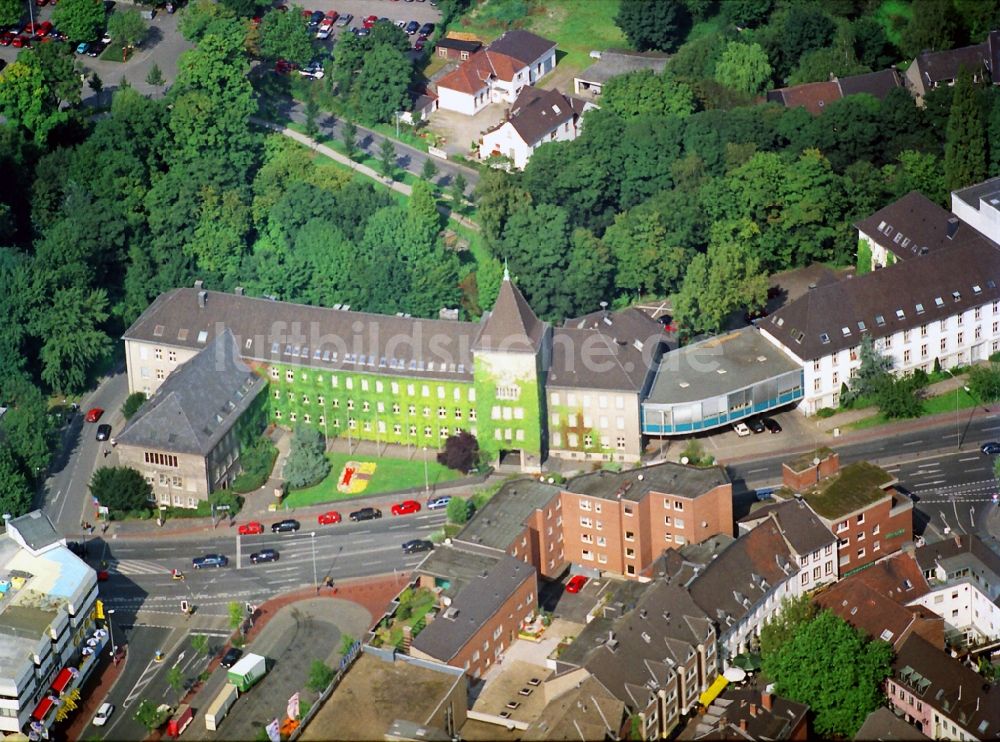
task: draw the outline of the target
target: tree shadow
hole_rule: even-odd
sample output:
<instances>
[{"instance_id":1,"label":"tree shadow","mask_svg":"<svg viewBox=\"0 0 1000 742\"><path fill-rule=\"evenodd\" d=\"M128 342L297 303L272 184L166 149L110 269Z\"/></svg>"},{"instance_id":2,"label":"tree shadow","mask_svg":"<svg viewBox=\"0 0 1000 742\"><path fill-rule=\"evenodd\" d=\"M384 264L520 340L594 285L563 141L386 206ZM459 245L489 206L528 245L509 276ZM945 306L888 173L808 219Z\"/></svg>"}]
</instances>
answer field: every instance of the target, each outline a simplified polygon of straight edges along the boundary
<instances>
[{"instance_id":1,"label":"tree shadow","mask_svg":"<svg viewBox=\"0 0 1000 742\"><path fill-rule=\"evenodd\" d=\"M141 40L141 46L137 49L142 50L149 50L154 48L165 39L164 35L161 29L154 26L148 28L146 33ZM136 53L133 50L133 55Z\"/></svg>"},{"instance_id":2,"label":"tree shadow","mask_svg":"<svg viewBox=\"0 0 1000 742\"><path fill-rule=\"evenodd\" d=\"M357 141L357 145L359 149L367 151L372 144L374 143L374 139L373 135L369 133L364 136Z\"/></svg>"},{"instance_id":3,"label":"tree shadow","mask_svg":"<svg viewBox=\"0 0 1000 742\"><path fill-rule=\"evenodd\" d=\"M412 157L408 154L401 156L396 159L397 166L402 168L408 171L413 161Z\"/></svg>"}]
</instances>

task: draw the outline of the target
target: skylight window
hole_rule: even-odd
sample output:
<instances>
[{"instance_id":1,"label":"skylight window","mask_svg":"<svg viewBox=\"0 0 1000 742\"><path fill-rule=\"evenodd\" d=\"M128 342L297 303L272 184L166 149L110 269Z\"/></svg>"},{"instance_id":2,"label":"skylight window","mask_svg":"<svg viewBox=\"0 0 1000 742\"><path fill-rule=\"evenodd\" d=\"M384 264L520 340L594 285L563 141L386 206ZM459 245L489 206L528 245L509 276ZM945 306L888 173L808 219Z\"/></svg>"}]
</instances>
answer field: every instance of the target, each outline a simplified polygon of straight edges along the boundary
<instances>
[{"instance_id":1,"label":"skylight window","mask_svg":"<svg viewBox=\"0 0 1000 742\"><path fill-rule=\"evenodd\" d=\"M863 320L859 320L857 324L860 332L865 332L866 330L866 325L864 321Z\"/></svg>"},{"instance_id":2,"label":"skylight window","mask_svg":"<svg viewBox=\"0 0 1000 742\"><path fill-rule=\"evenodd\" d=\"M829 344L830 342L830 336L826 333L821 333L820 335L820 339L822 344Z\"/></svg>"},{"instance_id":3,"label":"skylight window","mask_svg":"<svg viewBox=\"0 0 1000 742\"><path fill-rule=\"evenodd\" d=\"M851 331L849 327L845 326L842 329L842 333L844 337L848 337L851 335Z\"/></svg>"},{"instance_id":4,"label":"skylight window","mask_svg":"<svg viewBox=\"0 0 1000 742\"><path fill-rule=\"evenodd\" d=\"M959 291L953 291L952 294L953 298L956 302L961 300L961 295Z\"/></svg>"},{"instance_id":5,"label":"skylight window","mask_svg":"<svg viewBox=\"0 0 1000 742\"><path fill-rule=\"evenodd\" d=\"M901 320L905 318L905 314L903 310L901 309L897 309L896 312L896 317Z\"/></svg>"},{"instance_id":6,"label":"skylight window","mask_svg":"<svg viewBox=\"0 0 1000 742\"><path fill-rule=\"evenodd\" d=\"M875 318L876 324L880 327L884 327L886 323L883 315L876 315Z\"/></svg>"},{"instance_id":7,"label":"skylight window","mask_svg":"<svg viewBox=\"0 0 1000 742\"><path fill-rule=\"evenodd\" d=\"M208 336L207 330L203 330L198 333L197 342L200 344L204 344L207 340L207 334Z\"/></svg>"},{"instance_id":8,"label":"skylight window","mask_svg":"<svg viewBox=\"0 0 1000 742\"><path fill-rule=\"evenodd\" d=\"M924 307L922 303L917 303L916 306L916 311L918 315L920 315L924 313Z\"/></svg>"},{"instance_id":9,"label":"skylight window","mask_svg":"<svg viewBox=\"0 0 1000 742\"><path fill-rule=\"evenodd\" d=\"M981 293L982 291L981 286L979 285L973 285L973 293L977 295Z\"/></svg>"},{"instance_id":10,"label":"skylight window","mask_svg":"<svg viewBox=\"0 0 1000 742\"><path fill-rule=\"evenodd\" d=\"M155 325L153 333L154 337L161 337L165 331L165 327L162 325Z\"/></svg>"},{"instance_id":11,"label":"skylight window","mask_svg":"<svg viewBox=\"0 0 1000 742\"><path fill-rule=\"evenodd\" d=\"M939 297L935 297L935 303L936 307L940 308L944 306L943 298Z\"/></svg>"}]
</instances>

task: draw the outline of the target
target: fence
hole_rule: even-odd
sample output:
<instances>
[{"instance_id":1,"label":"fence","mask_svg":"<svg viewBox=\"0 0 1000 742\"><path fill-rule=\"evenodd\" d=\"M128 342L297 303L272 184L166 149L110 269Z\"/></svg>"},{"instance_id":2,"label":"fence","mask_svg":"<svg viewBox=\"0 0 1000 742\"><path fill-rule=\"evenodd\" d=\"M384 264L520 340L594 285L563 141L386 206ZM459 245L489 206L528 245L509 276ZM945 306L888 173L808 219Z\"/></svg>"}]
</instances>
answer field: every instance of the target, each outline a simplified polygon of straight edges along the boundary
<instances>
[{"instance_id":1,"label":"fence","mask_svg":"<svg viewBox=\"0 0 1000 742\"><path fill-rule=\"evenodd\" d=\"M342 679L361 653L362 645L361 640L356 640L351 646L347 654L342 658L337 672L329 684L312 705L306 715L289 737L289 742L294 742L319 710L338 686Z\"/></svg>"}]
</instances>

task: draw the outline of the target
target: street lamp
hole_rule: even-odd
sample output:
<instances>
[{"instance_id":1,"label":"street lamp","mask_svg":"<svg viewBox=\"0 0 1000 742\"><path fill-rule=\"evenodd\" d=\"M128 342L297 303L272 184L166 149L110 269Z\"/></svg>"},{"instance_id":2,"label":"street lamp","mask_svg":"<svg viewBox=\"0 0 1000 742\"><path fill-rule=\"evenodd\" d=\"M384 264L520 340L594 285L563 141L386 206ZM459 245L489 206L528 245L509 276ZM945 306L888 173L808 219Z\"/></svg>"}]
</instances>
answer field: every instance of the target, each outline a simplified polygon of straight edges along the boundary
<instances>
[{"instance_id":1,"label":"street lamp","mask_svg":"<svg viewBox=\"0 0 1000 742\"><path fill-rule=\"evenodd\" d=\"M310 533L312 550L312 562L314 578L313 583L318 587L318 579L316 562L315 541L316 532L314 531Z\"/></svg>"},{"instance_id":2,"label":"street lamp","mask_svg":"<svg viewBox=\"0 0 1000 742\"><path fill-rule=\"evenodd\" d=\"M110 656L113 657L115 656L116 645L114 640L113 629L113 625L112 621L110 617L115 613L115 609L108 609L106 612L108 616L107 622L109 631L109 635L111 643L111 647Z\"/></svg>"}]
</instances>

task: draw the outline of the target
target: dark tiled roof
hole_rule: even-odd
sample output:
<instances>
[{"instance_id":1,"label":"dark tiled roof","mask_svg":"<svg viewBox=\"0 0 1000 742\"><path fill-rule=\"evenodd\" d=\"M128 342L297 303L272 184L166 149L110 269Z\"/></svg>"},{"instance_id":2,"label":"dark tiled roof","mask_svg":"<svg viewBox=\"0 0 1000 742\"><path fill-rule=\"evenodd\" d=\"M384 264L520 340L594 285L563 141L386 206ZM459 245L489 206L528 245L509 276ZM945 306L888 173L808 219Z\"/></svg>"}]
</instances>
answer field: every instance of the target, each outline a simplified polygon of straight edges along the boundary
<instances>
[{"instance_id":1,"label":"dark tiled roof","mask_svg":"<svg viewBox=\"0 0 1000 742\"><path fill-rule=\"evenodd\" d=\"M972 227L964 224L949 212L916 191L912 191L900 199L855 224L857 228L879 245L903 260L924 255L930 252L951 246L960 231L964 239L966 232L972 231ZM953 233L953 239L948 238L949 228Z\"/></svg>"},{"instance_id":2,"label":"dark tiled roof","mask_svg":"<svg viewBox=\"0 0 1000 742\"><path fill-rule=\"evenodd\" d=\"M704 569L690 585L691 595L704 612L717 621L722 632L753 611L755 605L780 583L795 576L799 571L797 561L773 521L768 520L739 538Z\"/></svg>"},{"instance_id":3,"label":"dark tiled roof","mask_svg":"<svg viewBox=\"0 0 1000 742\"><path fill-rule=\"evenodd\" d=\"M586 104L580 99L564 95L556 90L545 90L529 86L524 87L511 108L508 120L522 140L530 146L534 146L557 127L582 115ZM502 122L493 130L502 126L508 122Z\"/></svg>"},{"instance_id":4,"label":"dark tiled roof","mask_svg":"<svg viewBox=\"0 0 1000 742\"><path fill-rule=\"evenodd\" d=\"M814 116L822 113L825 106L842 98L841 89L836 81L823 81L774 90L768 93L768 101L780 102L789 108L803 107Z\"/></svg>"},{"instance_id":5,"label":"dark tiled roof","mask_svg":"<svg viewBox=\"0 0 1000 742\"><path fill-rule=\"evenodd\" d=\"M576 477L563 486L569 492L612 500L621 499L637 502L641 500L650 492L695 498L717 487L731 482L723 466L702 468L685 466L671 461L621 472L601 470Z\"/></svg>"},{"instance_id":6,"label":"dark tiled roof","mask_svg":"<svg viewBox=\"0 0 1000 742\"><path fill-rule=\"evenodd\" d=\"M536 573L534 567L513 557L505 556L484 574L470 579L466 585L453 598L450 606L439 614L413 641L414 648L443 662L451 660L486 622L503 607L504 603L526 582L536 583Z\"/></svg>"},{"instance_id":7,"label":"dark tiled roof","mask_svg":"<svg viewBox=\"0 0 1000 742\"><path fill-rule=\"evenodd\" d=\"M587 740L610 739L617 735L626 720L627 715L623 701L614 697L594 676L589 676L579 684L570 688L549 701L537 719L533 720L520 738L527 741L583 739Z\"/></svg>"},{"instance_id":8,"label":"dark tiled roof","mask_svg":"<svg viewBox=\"0 0 1000 742\"><path fill-rule=\"evenodd\" d=\"M1000 556L992 549L977 535L962 535L952 537L938 542L927 544L916 549L914 556L921 570L925 573L936 568L937 564L962 557L971 557L978 561L995 576L987 581L994 583L1000 576Z\"/></svg>"},{"instance_id":9,"label":"dark tiled roof","mask_svg":"<svg viewBox=\"0 0 1000 742\"><path fill-rule=\"evenodd\" d=\"M861 727L855 735L854 740L868 742L875 740L879 742L918 742L930 739L904 720L898 717L886 707L880 707L868 715Z\"/></svg>"},{"instance_id":10,"label":"dark tiled roof","mask_svg":"<svg viewBox=\"0 0 1000 742\"><path fill-rule=\"evenodd\" d=\"M482 324L482 331L473 348L478 351L485 350L527 351L535 352L539 347L547 327L534 313L521 293L505 274L493 309Z\"/></svg>"},{"instance_id":11,"label":"dark tiled roof","mask_svg":"<svg viewBox=\"0 0 1000 742\"><path fill-rule=\"evenodd\" d=\"M761 693L753 687L737 687L731 686L726 688L710 706L704 715L693 719L679 736L679 740L698 740L702 739L723 740L792 740L792 733L802 723L809 710L809 706L771 694L771 711L764 708ZM751 705L755 706L751 714Z\"/></svg>"},{"instance_id":12,"label":"dark tiled roof","mask_svg":"<svg viewBox=\"0 0 1000 742\"><path fill-rule=\"evenodd\" d=\"M244 360L300 365L328 371L349 371L363 373L387 373L400 376L471 382L473 373L471 347L482 329L478 323L402 317L310 306L212 291L205 292L205 307L199 307L198 289L184 288L162 293L123 335L124 339L191 349L201 349L226 328L232 331ZM504 337L496 337L493 342L502 342Z\"/></svg>"},{"instance_id":13,"label":"dark tiled roof","mask_svg":"<svg viewBox=\"0 0 1000 742\"><path fill-rule=\"evenodd\" d=\"M862 630L872 638L884 640L896 647L903 639L906 631L916 619L912 611L860 581L854 580L849 577L818 595L816 601L823 609L828 609L853 626Z\"/></svg>"},{"instance_id":14,"label":"dark tiled roof","mask_svg":"<svg viewBox=\"0 0 1000 742\"><path fill-rule=\"evenodd\" d=\"M790 500L783 503L777 504L771 512L778 523L779 530L798 555L807 555L835 542L836 539L831 532L801 500Z\"/></svg>"},{"instance_id":15,"label":"dark tiled roof","mask_svg":"<svg viewBox=\"0 0 1000 742\"><path fill-rule=\"evenodd\" d=\"M863 584L899 603L908 604L929 592L929 586L914 556L909 553L904 552L895 555L888 559L873 564L867 568L850 576L847 580L854 583Z\"/></svg>"},{"instance_id":16,"label":"dark tiled roof","mask_svg":"<svg viewBox=\"0 0 1000 742\"><path fill-rule=\"evenodd\" d=\"M559 495L560 487L531 479L518 479L504 484L501 488L474 516L454 539L456 543L467 542L474 545L506 551L513 541L522 531L526 520L536 510L545 508Z\"/></svg>"},{"instance_id":17,"label":"dark tiled roof","mask_svg":"<svg viewBox=\"0 0 1000 742\"><path fill-rule=\"evenodd\" d=\"M991 739L1000 735L1000 685L985 684L982 677L962 662L937 649L921 637L913 633L898 651L891 668L893 680L909 689L917 700L931 706L977 739Z\"/></svg>"},{"instance_id":18,"label":"dark tiled roof","mask_svg":"<svg viewBox=\"0 0 1000 742\"><path fill-rule=\"evenodd\" d=\"M903 87L902 76L893 68L884 70L841 78L838 80L843 96L866 93L882 100L894 89Z\"/></svg>"},{"instance_id":19,"label":"dark tiled roof","mask_svg":"<svg viewBox=\"0 0 1000 742\"><path fill-rule=\"evenodd\" d=\"M591 65L577 75L576 79L586 82L603 84L612 78L625 74L642 70L649 70L655 73L661 73L669 60L669 56L658 52L643 53L633 52L602 51L597 62Z\"/></svg>"},{"instance_id":20,"label":"dark tiled roof","mask_svg":"<svg viewBox=\"0 0 1000 742\"><path fill-rule=\"evenodd\" d=\"M513 30L507 32L490 44L489 51L503 54L521 62L525 65L530 65L556 46L557 43L523 30Z\"/></svg>"},{"instance_id":21,"label":"dark tiled roof","mask_svg":"<svg viewBox=\"0 0 1000 742\"><path fill-rule=\"evenodd\" d=\"M777 340L803 361L809 361L859 345L862 334L867 331L876 339L946 318L959 311L1000 299L1000 247L972 229L960 228L950 248L934 251L880 270L814 289L759 323L758 327Z\"/></svg>"},{"instance_id":22,"label":"dark tiled roof","mask_svg":"<svg viewBox=\"0 0 1000 742\"><path fill-rule=\"evenodd\" d=\"M170 374L153 396L145 402L118 437L119 444L176 452L206 455L211 452L265 387L264 381L239 360L236 342L230 330L223 330L209 345Z\"/></svg>"},{"instance_id":23,"label":"dark tiled roof","mask_svg":"<svg viewBox=\"0 0 1000 742\"><path fill-rule=\"evenodd\" d=\"M917 56L914 62L918 67L922 81L926 85L954 80L958 77L959 70L964 67L971 73L975 74L982 73L985 69L989 51L985 43L943 51L926 51Z\"/></svg>"},{"instance_id":24,"label":"dark tiled roof","mask_svg":"<svg viewBox=\"0 0 1000 742\"><path fill-rule=\"evenodd\" d=\"M482 47L482 43L479 41L459 39L446 36L439 39L435 42L436 47L452 49L459 51L466 51L472 53L476 52Z\"/></svg>"},{"instance_id":25,"label":"dark tiled roof","mask_svg":"<svg viewBox=\"0 0 1000 742\"><path fill-rule=\"evenodd\" d=\"M599 312L569 321L553 331L553 359L548 373L547 386L558 388L595 388L640 393L648 384L666 343L662 325L638 310L632 308L606 314Z\"/></svg>"}]
</instances>

